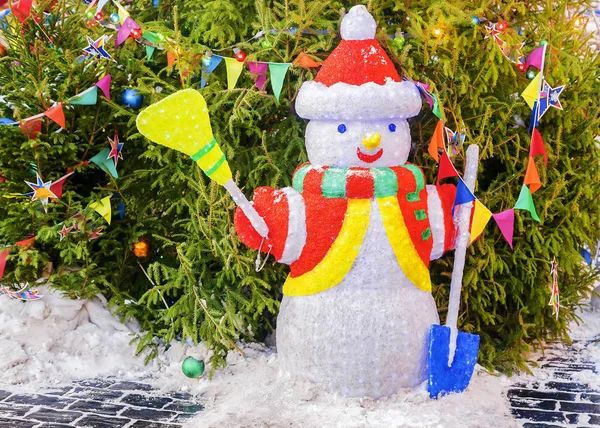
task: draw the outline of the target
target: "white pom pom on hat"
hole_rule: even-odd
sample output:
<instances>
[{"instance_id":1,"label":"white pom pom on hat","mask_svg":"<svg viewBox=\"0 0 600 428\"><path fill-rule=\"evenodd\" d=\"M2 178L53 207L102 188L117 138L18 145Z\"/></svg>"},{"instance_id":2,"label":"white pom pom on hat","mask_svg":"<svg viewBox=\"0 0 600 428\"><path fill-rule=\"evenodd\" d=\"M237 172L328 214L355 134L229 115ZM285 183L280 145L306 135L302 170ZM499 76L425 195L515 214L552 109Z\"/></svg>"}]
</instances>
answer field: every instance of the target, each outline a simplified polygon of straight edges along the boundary
<instances>
[{"instance_id":1,"label":"white pom pom on hat","mask_svg":"<svg viewBox=\"0 0 600 428\"><path fill-rule=\"evenodd\" d=\"M342 20L341 29L342 40L324 62L314 81L304 82L296 100L296 112L302 117L308 119L325 119L368 120L390 118L406 118L416 116L421 109L422 101L417 88L412 82L402 81L391 60L375 38L376 28L375 20L363 4L351 8Z\"/></svg>"}]
</instances>

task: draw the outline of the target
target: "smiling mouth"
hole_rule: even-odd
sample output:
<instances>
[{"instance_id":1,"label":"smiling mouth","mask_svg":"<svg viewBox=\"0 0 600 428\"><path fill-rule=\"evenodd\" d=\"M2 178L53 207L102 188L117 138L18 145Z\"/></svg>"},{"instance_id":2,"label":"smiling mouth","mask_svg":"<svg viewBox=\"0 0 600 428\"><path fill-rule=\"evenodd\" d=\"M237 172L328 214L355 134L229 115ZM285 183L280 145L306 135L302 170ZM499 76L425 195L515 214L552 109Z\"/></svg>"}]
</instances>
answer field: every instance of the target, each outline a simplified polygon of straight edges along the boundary
<instances>
[{"instance_id":1,"label":"smiling mouth","mask_svg":"<svg viewBox=\"0 0 600 428\"><path fill-rule=\"evenodd\" d=\"M363 153L360 149L361 148L357 148L357 155L360 160L367 163L372 163L380 159L383 153L383 148L381 148L375 153L371 155Z\"/></svg>"}]
</instances>

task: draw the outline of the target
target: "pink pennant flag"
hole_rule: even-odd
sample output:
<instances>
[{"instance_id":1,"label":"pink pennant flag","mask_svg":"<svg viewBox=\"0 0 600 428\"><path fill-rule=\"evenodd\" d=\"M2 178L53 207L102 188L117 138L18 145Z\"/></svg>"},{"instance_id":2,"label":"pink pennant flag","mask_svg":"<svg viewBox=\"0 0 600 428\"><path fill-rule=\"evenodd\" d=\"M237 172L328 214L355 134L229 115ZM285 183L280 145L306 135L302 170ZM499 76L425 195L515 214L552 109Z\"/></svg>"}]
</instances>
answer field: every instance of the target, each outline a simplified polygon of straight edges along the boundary
<instances>
[{"instance_id":1,"label":"pink pennant flag","mask_svg":"<svg viewBox=\"0 0 600 428\"><path fill-rule=\"evenodd\" d=\"M492 215L498 226L501 232L509 244L510 248L513 249L513 245L514 221L514 208L512 208L501 212L497 214Z\"/></svg>"},{"instance_id":2,"label":"pink pennant flag","mask_svg":"<svg viewBox=\"0 0 600 428\"><path fill-rule=\"evenodd\" d=\"M257 87L260 91L264 91L265 89L267 75L268 69L268 63L262 62L247 62L251 74L257 75L253 76L255 83Z\"/></svg>"},{"instance_id":3,"label":"pink pennant flag","mask_svg":"<svg viewBox=\"0 0 600 428\"><path fill-rule=\"evenodd\" d=\"M95 85L96 86L100 89L101 89L106 98L106 99L110 100L111 75L107 74L98 81Z\"/></svg>"},{"instance_id":4,"label":"pink pennant flag","mask_svg":"<svg viewBox=\"0 0 600 428\"><path fill-rule=\"evenodd\" d=\"M525 67L533 66L541 70L545 53L546 46L544 45L533 50L530 54L526 59L525 63Z\"/></svg>"},{"instance_id":5,"label":"pink pennant flag","mask_svg":"<svg viewBox=\"0 0 600 428\"><path fill-rule=\"evenodd\" d=\"M5 269L7 258L11 250L11 248L5 248L7 249L3 249L0 253L0 281L3 277L3 274Z\"/></svg>"},{"instance_id":6,"label":"pink pennant flag","mask_svg":"<svg viewBox=\"0 0 600 428\"><path fill-rule=\"evenodd\" d=\"M123 43L129 37L132 30L135 29L141 30L141 28L131 17L127 17L119 29L118 32L115 46L117 47Z\"/></svg>"}]
</instances>

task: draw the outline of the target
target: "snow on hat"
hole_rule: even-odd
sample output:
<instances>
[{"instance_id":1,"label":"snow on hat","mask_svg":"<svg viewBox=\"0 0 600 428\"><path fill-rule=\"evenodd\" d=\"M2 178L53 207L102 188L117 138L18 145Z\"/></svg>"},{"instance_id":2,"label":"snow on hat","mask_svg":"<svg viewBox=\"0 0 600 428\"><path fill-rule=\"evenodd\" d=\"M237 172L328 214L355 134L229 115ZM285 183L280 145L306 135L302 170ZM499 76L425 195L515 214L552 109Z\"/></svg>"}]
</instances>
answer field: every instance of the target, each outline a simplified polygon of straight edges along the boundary
<instances>
[{"instance_id":1,"label":"snow on hat","mask_svg":"<svg viewBox=\"0 0 600 428\"><path fill-rule=\"evenodd\" d=\"M416 116L421 108L421 97L414 83L407 81L402 81L391 60L375 39L376 25L375 20L362 4L351 8L349 12L343 19L341 25L342 40L325 61L315 79L303 83L296 100L296 110L298 115L306 119L316 119L365 120L389 118L406 118Z\"/></svg>"}]
</instances>

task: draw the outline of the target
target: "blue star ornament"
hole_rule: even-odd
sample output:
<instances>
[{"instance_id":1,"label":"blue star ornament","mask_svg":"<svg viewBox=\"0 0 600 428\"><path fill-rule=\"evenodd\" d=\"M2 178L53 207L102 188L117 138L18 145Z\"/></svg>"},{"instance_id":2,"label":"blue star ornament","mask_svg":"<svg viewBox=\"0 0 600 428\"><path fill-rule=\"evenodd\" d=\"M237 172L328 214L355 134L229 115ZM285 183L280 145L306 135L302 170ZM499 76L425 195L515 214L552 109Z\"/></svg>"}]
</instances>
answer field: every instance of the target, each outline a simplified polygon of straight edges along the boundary
<instances>
[{"instance_id":1,"label":"blue star ornament","mask_svg":"<svg viewBox=\"0 0 600 428\"><path fill-rule=\"evenodd\" d=\"M32 183L25 181L34 192L30 195L32 196L32 201L40 200L43 205L47 205L49 198L58 198L50 189L53 181L44 182L38 174L36 174L36 183Z\"/></svg>"},{"instance_id":2,"label":"blue star ornament","mask_svg":"<svg viewBox=\"0 0 600 428\"><path fill-rule=\"evenodd\" d=\"M104 58L110 60L114 61L110 54L104 49L104 46L108 40L107 36L103 35L95 41L88 36L86 36L88 44L88 47L83 49L86 55L90 55L94 57Z\"/></svg>"},{"instance_id":3,"label":"blue star ornament","mask_svg":"<svg viewBox=\"0 0 600 428\"><path fill-rule=\"evenodd\" d=\"M553 88L545 81L544 81L542 90L540 94L539 104L538 111L538 121L542 117L549 108L550 107L554 107L560 110L563 109L559 99L559 96L567 85L558 86L560 87Z\"/></svg>"}]
</instances>

